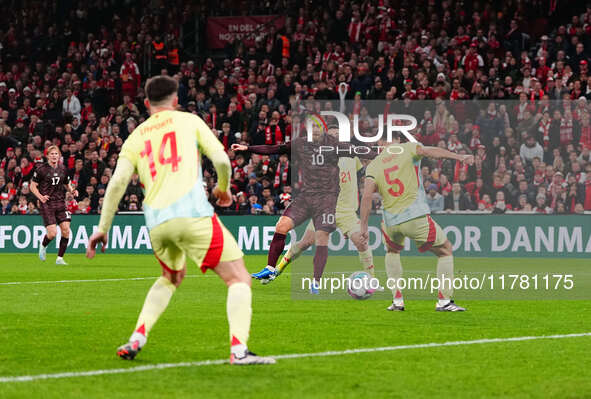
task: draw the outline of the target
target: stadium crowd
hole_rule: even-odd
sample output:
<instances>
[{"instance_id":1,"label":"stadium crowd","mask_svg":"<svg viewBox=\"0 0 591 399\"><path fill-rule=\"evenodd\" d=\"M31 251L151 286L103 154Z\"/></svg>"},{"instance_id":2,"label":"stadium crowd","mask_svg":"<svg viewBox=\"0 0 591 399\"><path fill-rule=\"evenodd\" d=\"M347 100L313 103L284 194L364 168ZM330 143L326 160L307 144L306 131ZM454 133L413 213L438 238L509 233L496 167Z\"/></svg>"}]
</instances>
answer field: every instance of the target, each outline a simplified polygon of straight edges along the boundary
<instances>
[{"instance_id":1,"label":"stadium crowd","mask_svg":"<svg viewBox=\"0 0 591 399\"><path fill-rule=\"evenodd\" d=\"M450 161L424 161L421 172L432 211L579 213L591 210L591 56L591 6L576 1L569 4L567 15L559 0L481 1L430 0L413 2L384 0L311 2L283 1L286 27L257 35L252 47L239 40L228 44L222 57L190 57L183 49L179 21L187 21L206 9L201 2L178 1L164 9L164 2L133 1L123 2L74 2L62 27L52 23L51 15L60 10L24 1L2 16L0 79L0 214L37 214L37 200L28 188L36 163L43 161L45 147L57 143L79 196L66 198L70 213L100 213L104 193L124 140L147 116L142 85L152 74L167 73L179 81L179 103L182 110L199 114L214 131L227 150L232 163L234 204L220 213L277 214L289 203L292 193L289 156L261 156L231 151L232 143L279 144L292 139L292 111L290 103L312 99L339 99L338 84L347 84L347 99L361 103L370 100L399 101L431 100L416 117L421 121L415 133L422 143L475 154L476 165L469 167ZM121 212L142 210L142 184L135 175L120 206ZM210 193L215 181L213 168L205 161L204 179ZM115 14L111 21L101 16Z\"/></svg>"}]
</instances>

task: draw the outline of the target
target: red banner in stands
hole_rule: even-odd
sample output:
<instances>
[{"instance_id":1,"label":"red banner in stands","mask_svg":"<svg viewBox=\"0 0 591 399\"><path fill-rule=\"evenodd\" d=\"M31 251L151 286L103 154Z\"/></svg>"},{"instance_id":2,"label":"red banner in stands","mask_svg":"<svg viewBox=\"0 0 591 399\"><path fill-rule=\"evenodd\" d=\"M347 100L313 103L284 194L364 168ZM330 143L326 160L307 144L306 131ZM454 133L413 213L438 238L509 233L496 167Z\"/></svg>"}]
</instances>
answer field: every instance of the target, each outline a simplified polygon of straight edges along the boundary
<instances>
[{"instance_id":1,"label":"red banner in stands","mask_svg":"<svg viewBox=\"0 0 591 399\"><path fill-rule=\"evenodd\" d=\"M233 38L237 40L242 41L248 46L253 45L256 37L261 36L269 32L270 28L274 26L278 29L282 28L285 24L285 16L271 15L266 16L252 16L230 17L211 17L207 19L207 42L208 48L213 49L224 48L227 43Z\"/></svg>"}]
</instances>

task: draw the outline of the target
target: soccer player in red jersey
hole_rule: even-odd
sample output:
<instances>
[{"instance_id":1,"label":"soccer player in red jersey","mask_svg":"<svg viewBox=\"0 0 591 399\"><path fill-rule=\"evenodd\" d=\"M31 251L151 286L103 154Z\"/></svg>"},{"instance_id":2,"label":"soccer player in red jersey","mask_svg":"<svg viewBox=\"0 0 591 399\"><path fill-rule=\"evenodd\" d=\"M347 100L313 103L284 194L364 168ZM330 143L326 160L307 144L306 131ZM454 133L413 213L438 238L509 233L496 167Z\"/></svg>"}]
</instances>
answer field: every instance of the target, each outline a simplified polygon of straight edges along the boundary
<instances>
[{"instance_id":1,"label":"soccer player in red jersey","mask_svg":"<svg viewBox=\"0 0 591 399\"><path fill-rule=\"evenodd\" d=\"M59 225L61 233L58 254L56 261L56 265L67 265L63 258L67 248L70 231L71 214L66 208L65 195L67 191L71 193L76 197L79 193L71 184L64 165L59 163L61 152L57 146L50 146L47 150L47 156L48 162L38 166L34 172L30 189L33 194L37 197L40 203L40 213L43 219L47 231L39 248L39 258L45 262L47 247L57 234L57 225Z\"/></svg>"},{"instance_id":2,"label":"soccer player in red jersey","mask_svg":"<svg viewBox=\"0 0 591 399\"><path fill-rule=\"evenodd\" d=\"M233 151L247 151L258 154L268 154L291 153L291 157L298 166L304 179L299 193L280 218L275 227L275 232L269 249L267 265L263 270L252 275L255 279L264 280L273 280L281 273L276 268L277 261L284 249L287 234L291 230L311 218L316 231L315 236L316 250L314 258L314 284L309 291L314 294L318 294L322 275L328 258L328 242L330 233L336 229L335 215L339 190L339 168L338 163L340 157L354 157L371 158L375 157L376 153L356 154L352 144L340 142L336 136L328 133L329 128L325 125L312 124L313 139L309 141L306 136L301 136L285 144L248 146L240 144L232 144ZM338 126L331 126L330 130L335 129L338 133Z\"/></svg>"}]
</instances>

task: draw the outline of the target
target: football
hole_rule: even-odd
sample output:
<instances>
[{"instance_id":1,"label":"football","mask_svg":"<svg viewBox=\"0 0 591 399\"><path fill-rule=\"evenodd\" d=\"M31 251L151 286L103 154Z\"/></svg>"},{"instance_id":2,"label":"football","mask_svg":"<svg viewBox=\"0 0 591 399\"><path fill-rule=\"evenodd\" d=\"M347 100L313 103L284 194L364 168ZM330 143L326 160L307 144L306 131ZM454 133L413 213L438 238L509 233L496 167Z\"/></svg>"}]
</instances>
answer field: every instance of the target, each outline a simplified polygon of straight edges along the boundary
<instances>
[{"instance_id":1,"label":"football","mask_svg":"<svg viewBox=\"0 0 591 399\"><path fill-rule=\"evenodd\" d=\"M355 299L360 300L364 300L370 298L375 291L375 288L373 288L371 283L372 279L368 273L364 271L357 271L350 275L348 279L347 285L347 290L350 296Z\"/></svg>"}]
</instances>

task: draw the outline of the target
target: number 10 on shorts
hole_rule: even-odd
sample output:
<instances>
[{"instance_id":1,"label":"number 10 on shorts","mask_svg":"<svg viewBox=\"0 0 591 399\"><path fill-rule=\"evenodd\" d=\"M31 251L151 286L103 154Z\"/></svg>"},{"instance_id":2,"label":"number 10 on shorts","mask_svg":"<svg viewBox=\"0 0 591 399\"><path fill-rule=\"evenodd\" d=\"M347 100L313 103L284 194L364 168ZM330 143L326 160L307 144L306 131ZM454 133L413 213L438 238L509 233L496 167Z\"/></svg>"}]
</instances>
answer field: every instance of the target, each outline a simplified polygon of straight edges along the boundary
<instances>
[{"instance_id":1,"label":"number 10 on shorts","mask_svg":"<svg viewBox=\"0 0 591 399\"><path fill-rule=\"evenodd\" d=\"M335 215L330 213L323 213L322 216L322 224L334 224L335 222Z\"/></svg>"}]
</instances>

